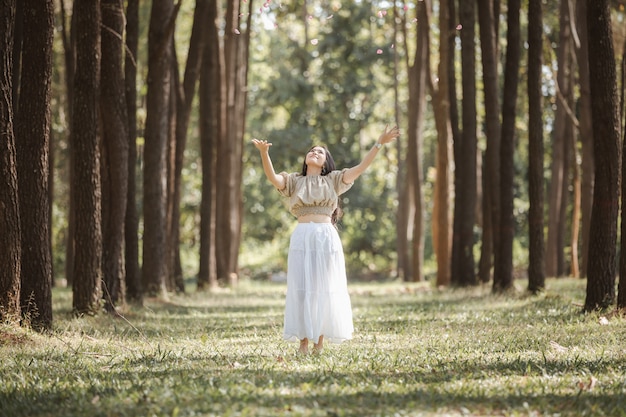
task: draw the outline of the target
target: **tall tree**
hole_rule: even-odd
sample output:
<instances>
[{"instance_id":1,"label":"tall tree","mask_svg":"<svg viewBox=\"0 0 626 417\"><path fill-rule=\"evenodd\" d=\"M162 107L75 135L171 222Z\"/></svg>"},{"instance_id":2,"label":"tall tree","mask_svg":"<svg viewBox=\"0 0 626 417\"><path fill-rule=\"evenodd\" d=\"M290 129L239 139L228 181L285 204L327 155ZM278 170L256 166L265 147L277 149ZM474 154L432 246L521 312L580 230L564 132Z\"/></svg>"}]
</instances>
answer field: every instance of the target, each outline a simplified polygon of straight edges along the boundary
<instances>
[{"instance_id":1,"label":"tall tree","mask_svg":"<svg viewBox=\"0 0 626 417\"><path fill-rule=\"evenodd\" d=\"M487 144L484 157L483 172L483 195L482 212L483 226L481 248L481 254L478 274L481 282L488 282L491 278L491 271L493 264L494 250L498 247L499 237L499 220L500 216L499 205L500 174L499 170L500 164L501 129L499 95L497 31L499 17L499 2L491 0L478 0L478 11L482 60L481 58L484 90L485 119Z\"/></svg>"},{"instance_id":2,"label":"tall tree","mask_svg":"<svg viewBox=\"0 0 626 417\"><path fill-rule=\"evenodd\" d=\"M128 158L128 126L123 65L124 35L124 12L120 0L101 0L101 14L102 18L101 41L102 54L101 65L101 87L100 100L102 123L102 161L101 165L102 179L103 270L105 307L111 312L118 303L124 301L125 278L124 257L124 238L127 197L128 171L129 167Z\"/></svg>"},{"instance_id":3,"label":"tall tree","mask_svg":"<svg viewBox=\"0 0 626 417\"><path fill-rule=\"evenodd\" d=\"M409 254L409 238L412 227L412 217L411 213L415 206L412 196L412 190L414 186L407 172L406 156L398 159L396 188L398 203L398 209L396 215L396 228L397 274L403 281L411 281L411 258ZM396 126L402 126L400 103L400 84L398 80L401 69L399 53L393 52L393 67L394 113ZM397 16L393 25L393 44L399 44L399 32L407 26L407 13L399 13L399 3L393 3L393 16ZM397 139L395 146L398 155L406 155L408 151L408 145ZM409 59L407 55L405 68L409 71ZM406 51L407 42L405 38L404 45Z\"/></svg>"},{"instance_id":4,"label":"tall tree","mask_svg":"<svg viewBox=\"0 0 626 417\"><path fill-rule=\"evenodd\" d=\"M474 252L474 227L476 219L477 181L477 127L475 42L476 4L475 0L459 2L459 19L461 27L462 89L462 133L459 137L461 143L455 145L455 174L455 208L452 268L452 280L455 285L464 286L473 285L477 283L475 271Z\"/></svg>"},{"instance_id":5,"label":"tall tree","mask_svg":"<svg viewBox=\"0 0 626 417\"><path fill-rule=\"evenodd\" d=\"M127 200L125 220L125 248L126 292L127 301L137 304L142 304L143 297L139 264L138 219L138 212L136 197L137 129L137 72L139 20L139 0L128 0L126 14L126 52L124 60L125 82L125 90L128 124L128 171Z\"/></svg>"},{"instance_id":6,"label":"tall tree","mask_svg":"<svg viewBox=\"0 0 626 417\"><path fill-rule=\"evenodd\" d=\"M165 267L165 287L168 292L184 292L184 282L182 276L182 271L179 275L175 270L176 266L178 223L177 221L175 225L174 219L176 192L176 169L177 137L176 132L177 128L178 100L177 98L178 94L177 90L180 85L180 75L176 58L176 48L173 33L170 41L171 55L171 64L170 91L168 107L168 131L166 149L166 198L165 221L166 238Z\"/></svg>"},{"instance_id":7,"label":"tall tree","mask_svg":"<svg viewBox=\"0 0 626 417\"><path fill-rule=\"evenodd\" d=\"M592 124L589 76L587 13L587 0L576 0L576 24L579 41L577 45L576 52L579 74L579 85L580 91L579 106L579 135L581 143L581 244L581 255L580 274L581 278L587 277L591 211L593 202L594 174L593 130Z\"/></svg>"},{"instance_id":8,"label":"tall tree","mask_svg":"<svg viewBox=\"0 0 626 417\"><path fill-rule=\"evenodd\" d=\"M551 179L548 206L549 204L548 235L546 253L546 272L548 276L564 276L564 259L565 227L566 219L564 215L567 206L568 198L567 190L569 186L569 166L568 162L570 150L567 137L569 121L567 112L568 106L567 100L569 83L572 72L572 57L571 26L569 4L569 0L561 0L560 4L559 39L557 54L557 81L556 86L557 94L552 149Z\"/></svg>"},{"instance_id":9,"label":"tall tree","mask_svg":"<svg viewBox=\"0 0 626 417\"><path fill-rule=\"evenodd\" d=\"M500 238L495 253L494 275L493 290L498 293L511 289L513 285L513 242L515 234L515 221L513 208L514 196L514 163L515 141L515 124L519 65L521 45L520 28L520 0L508 0L507 23L507 44L502 107L502 126L500 156L500 221L499 234Z\"/></svg>"},{"instance_id":10,"label":"tall tree","mask_svg":"<svg viewBox=\"0 0 626 417\"><path fill-rule=\"evenodd\" d=\"M144 160L144 198L143 202L144 216L142 283L146 292L151 295L161 295L166 292L167 256L166 200L167 196L167 165L166 160L169 131L169 102L170 94L172 49L170 44L172 35L174 16L174 5L172 0L154 0L152 4L149 28L148 51L148 71L147 86Z\"/></svg>"},{"instance_id":11,"label":"tall tree","mask_svg":"<svg viewBox=\"0 0 626 417\"><path fill-rule=\"evenodd\" d=\"M529 239L528 290L532 293L537 293L543 290L545 286L544 251L543 191L543 168L544 148L543 144L542 89L541 81L542 73L542 50L543 29L541 0L530 0L528 15L528 79L527 83L528 95L529 136L528 151L529 164L528 173L530 206L528 219Z\"/></svg>"},{"instance_id":12,"label":"tall tree","mask_svg":"<svg viewBox=\"0 0 626 417\"><path fill-rule=\"evenodd\" d=\"M73 115L74 79L76 59L76 38L75 33L76 26L74 22L73 2L68 7L72 10L70 20L66 16L67 11L65 0L60 0L61 28L61 38L63 46L65 70L66 102L68 119L68 131L67 140L71 147L72 140ZM76 210L74 196L75 192L70 185L68 195L68 214L65 253L65 277L67 285L71 286L73 282L74 254L75 244L74 240L76 220L75 212ZM69 161L69 183L72 184L74 165L71 159L73 154L70 152Z\"/></svg>"},{"instance_id":13,"label":"tall tree","mask_svg":"<svg viewBox=\"0 0 626 417\"><path fill-rule=\"evenodd\" d=\"M98 112L100 69L100 0L76 0L74 4L74 20L78 36L76 47L76 69L74 81L74 91L72 128L72 151L73 175L71 187L75 190L74 199L76 220L75 233L75 255L73 271L74 280L73 287L73 307L76 314L94 314L99 310L101 295L102 269L102 228L100 164L98 127Z\"/></svg>"},{"instance_id":14,"label":"tall tree","mask_svg":"<svg viewBox=\"0 0 626 417\"><path fill-rule=\"evenodd\" d=\"M224 109L224 128L218 144L217 172L226 174L218 176L217 189L217 208L216 212L217 240L221 243L216 246L217 274L219 279L232 284L237 280L238 268L238 257L241 238L242 204L241 186L242 182L242 172L243 138L245 126L246 101L247 93L248 50L253 2L249 0L247 12L242 13L242 3L238 0L228 0L226 7L223 46L224 65L222 75L225 88ZM238 29L240 16L247 16L246 31Z\"/></svg>"},{"instance_id":15,"label":"tall tree","mask_svg":"<svg viewBox=\"0 0 626 417\"><path fill-rule=\"evenodd\" d=\"M200 224L200 258L198 277L198 289L210 289L218 286L216 251L216 187L217 143L222 131L223 95L221 50L217 19L218 13L216 2L210 1L208 8L207 17L206 38L203 55L203 63L200 75L199 97L200 113L200 139L202 166L202 194L200 211L201 215Z\"/></svg>"},{"instance_id":16,"label":"tall tree","mask_svg":"<svg viewBox=\"0 0 626 417\"><path fill-rule=\"evenodd\" d=\"M426 105L426 97L428 82L430 57L429 38L429 12L426 2L418 2L416 13L418 23L415 41L415 55L411 64L407 60L409 91L408 116L407 147L406 163L407 169L407 179L405 183L406 193L412 195L411 200L415 207L409 212L414 214L407 226L412 224L409 257L412 261L406 272L412 282L422 281L424 276L424 214L423 171L423 128ZM406 26L404 26L405 51L409 49L406 45L407 35Z\"/></svg>"},{"instance_id":17,"label":"tall tree","mask_svg":"<svg viewBox=\"0 0 626 417\"><path fill-rule=\"evenodd\" d=\"M19 323L20 313L20 292L21 248L20 217L18 199L18 187L15 142L13 127L13 95L6 92L12 91L12 79L11 75L13 43L13 32L15 21L15 0L1 0L0 5L0 90L4 92L0 97L0 233L2 244L0 244L0 294L0 321Z\"/></svg>"},{"instance_id":18,"label":"tall tree","mask_svg":"<svg viewBox=\"0 0 626 417\"><path fill-rule=\"evenodd\" d=\"M441 0L440 5L439 27L443 38L439 46L440 60L438 68L438 83L433 92L433 98L435 109L435 121L437 132L436 181L434 195L433 220L433 239L437 262L437 286L450 284L451 236L451 187L452 179L451 166L453 162L451 145L452 135L452 129L450 120L449 83L449 44L445 39L445 34L451 36L448 22L450 18L447 0Z\"/></svg>"},{"instance_id":19,"label":"tall tree","mask_svg":"<svg viewBox=\"0 0 626 417\"><path fill-rule=\"evenodd\" d=\"M49 162L51 76L52 72L52 50L54 15L54 5L52 0L41 1L33 0L25 0L23 4L24 10L23 19L24 27L39 29L24 31L21 60L22 64L21 81L19 92L20 99L15 114L15 129L19 190L22 247L21 260L21 303L22 315L26 315L34 327L44 329L50 328L52 323L52 267L50 242L48 166Z\"/></svg>"},{"instance_id":20,"label":"tall tree","mask_svg":"<svg viewBox=\"0 0 626 417\"><path fill-rule=\"evenodd\" d=\"M207 30L209 0L196 0L192 30L185 68L184 77L181 84L178 74L178 64L174 65L176 100L176 131L175 162L172 223L171 229L173 233L172 246L174 253L170 255L173 264L171 268L176 282L180 285L183 281L180 257L180 217L181 183L184 158L184 151L186 147L188 127L197 83L201 69L202 59ZM184 290L184 286L177 289Z\"/></svg>"},{"instance_id":21,"label":"tall tree","mask_svg":"<svg viewBox=\"0 0 626 417\"><path fill-rule=\"evenodd\" d=\"M611 25L610 4L609 0L587 0L588 48L590 68L590 84L594 146L595 181L590 230L586 296L584 308L587 311L609 307L615 301L615 291L617 226L619 200L620 162L620 131L618 105L615 60Z\"/></svg>"},{"instance_id":22,"label":"tall tree","mask_svg":"<svg viewBox=\"0 0 626 417\"><path fill-rule=\"evenodd\" d=\"M617 302L617 308L623 311L626 307L626 254L620 251L619 268L619 276ZM622 166L621 193L621 201L622 207L625 207L626 201L626 181L624 178L626 171L624 168L626 156L626 141L623 136L626 134L626 130L621 132L623 137L622 146L622 158L621 162ZM624 42L622 51L621 96L620 109L623 122L624 98L626 86L624 85L626 78L626 42ZM626 233L626 227L623 223L626 219L626 212L622 208L621 217L621 229L620 246L626 245L626 236L623 235Z\"/></svg>"}]
</instances>

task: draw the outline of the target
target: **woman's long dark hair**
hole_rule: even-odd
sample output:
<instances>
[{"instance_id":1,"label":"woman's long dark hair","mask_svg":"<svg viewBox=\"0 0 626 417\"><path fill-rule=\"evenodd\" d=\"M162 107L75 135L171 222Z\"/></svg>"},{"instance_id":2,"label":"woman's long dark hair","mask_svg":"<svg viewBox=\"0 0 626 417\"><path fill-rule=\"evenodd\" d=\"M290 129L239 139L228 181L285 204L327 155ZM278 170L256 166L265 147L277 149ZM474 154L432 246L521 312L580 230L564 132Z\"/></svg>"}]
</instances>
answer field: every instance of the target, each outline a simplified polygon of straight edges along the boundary
<instances>
[{"instance_id":1,"label":"woman's long dark hair","mask_svg":"<svg viewBox=\"0 0 626 417\"><path fill-rule=\"evenodd\" d=\"M301 175L306 177L307 171L306 156L310 151L316 147L320 147L324 149L326 158L322 170L321 175L325 176L336 169L335 163L333 158L329 150L325 146L319 145L315 145L310 148L305 155L305 159L302 166ZM337 207L332 214L331 219L332 224L336 226L343 214L343 211L340 206L340 200L338 197L337 202Z\"/></svg>"}]
</instances>

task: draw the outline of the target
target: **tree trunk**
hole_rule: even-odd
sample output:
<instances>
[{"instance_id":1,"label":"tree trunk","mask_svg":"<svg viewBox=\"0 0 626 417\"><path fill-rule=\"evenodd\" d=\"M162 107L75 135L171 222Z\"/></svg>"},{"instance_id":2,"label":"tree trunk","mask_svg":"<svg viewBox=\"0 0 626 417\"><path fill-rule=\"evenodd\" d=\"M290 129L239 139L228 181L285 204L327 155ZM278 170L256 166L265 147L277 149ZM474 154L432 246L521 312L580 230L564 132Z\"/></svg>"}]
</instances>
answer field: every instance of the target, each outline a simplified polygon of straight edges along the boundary
<instances>
[{"instance_id":1,"label":"tree trunk","mask_svg":"<svg viewBox=\"0 0 626 417\"><path fill-rule=\"evenodd\" d=\"M146 104L147 110L145 127L144 170L144 210L143 261L142 282L144 290L150 295L166 295L167 251L166 204L167 192L167 164L166 160L169 131L169 105L171 74L171 34L168 29L170 21L173 17L174 8L172 0L153 0L151 12L148 45L148 71Z\"/></svg>"},{"instance_id":2,"label":"tree trunk","mask_svg":"<svg viewBox=\"0 0 626 417\"><path fill-rule=\"evenodd\" d=\"M520 0L508 0L507 31L507 44L503 94L502 127L500 157L500 170L501 174L500 191L500 226L499 230L500 238L495 253L495 263L493 288L494 292L503 292L513 288L513 243L515 232L514 204L514 163L515 141L515 123L519 64L521 44L520 31Z\"/></svg>"},{"instance_id":3,"label":"tree trunk","mask_svg":"<svg viewBox=\"0 0 626 417\"><path fill-rule=\"evenodd\" d=\"M607 308L614 302L615 294L617 223L619 200L620 162L620 133L616 78L615 57L612 38L609 0L589 0L587 4L588 48L590 67L590 84L594 146L595 182L589 241L589 262L585 306L586 311Z\"/></svg>"},{"instance_id":4,"label":"tree trunk","mask_svg":"<svg viewBox=\"0 0 626 417\"><path fill-rule=\"evenodd\" d=\"M143 294L139 264L138 221L138 211L136 201L136 180L137 146L136 142L137 134L137 89L136 85L139 19L138 15L139 0L128 0L126 15L126 40L125 69L125 93L128 122L128 169L127 202L125 220L125 245L126 295L127 300L133 303L141 305L143 301Z\"/></svg>"},{"instance_id":5,"label":"tree trunk","mask_svg":"<svg viewBox=\"0 0 626 417\"><path fill-rule=\"evenodd\" d=\"M416 12L418 21L425 23L417 26L415 42L415 56L411 65L407 63L409 88L408 109L407 153L406 155L407 179L405 183L405 188L408 202L407 237L410 243L406 256L411 259L411 263L407 265L406 280L416 282L423 281L424 277L423 265L424 261L424 225L423 168L423 124L426 106L427 78L430 74L429 69L430 56L429 41L429 6L424 2L418 2ZM405 26L402 33L405 40L405 50L409 50L406 46L407 34Z\"/></svg>"},{"instance_id":6,"label":"tree trunk","mask_svg":"<svg viewBox=\"0 0 626 417\"><path fill-rule=\"evenodd\" d=\"M241 237L242 199L241 193L242 173L243 136L245 128L246 91L248 60L248 48L253 7L252 0L248 2L248 18L246 30L237 35L236 31L241 7L239 0L228 0L226 9L224 39L224 69L223 73L225 89L224 110L224 129L218 147L218 172L226 174L218 178L217 197L217 241L221 242L216 248L218 278L230 284L235 284L238 278L238 256Z\"/></svg>"},{"instance_id":7,"label":"tree trunk","mask_svg":"<svg viewBox=\"0 0 626 417\"><path fill-rule=\"evenodd\" d=\"M194 13L194 19L185 69L184 79L177 89L176 153L175 158L174 201L172 220L173 220L174 244L174 265L173 272L178 286L183 285L182 269L180 263L180 240L179 235L182 171L184 160L184 151L186 147L188 127L197 82L200 73L207 30L205 27L208 21L209 0L196 0L196 5ZM184 290L184 286L177 289Z\"/></svg>"},{"instance_id":8,"label":"tree trunk","mask_svg":"<svg viewBox=\"0 0 626 417\"><path fill-rule=\"evenodd\" d=\"M451 173L452 177L451 198L452 221L450 267L451 284L455 286L459 286L460 273L460 232L462 214L460 213L463 209L458 200L463 181L460 170L462 162L457 162L461 158L463 142L463 134L460 127L459 114L457 99L458 95L456 86L457 82L455 64L456 60L455 53L453 52L448 54L448 82L449 96L452 151L454 164ZM460 24L460 16L457 16L456 9L455 0L448 0L448 50L454 52L457 40L456 33ZM463 59L462 46L461 53ZM461 83L465 82L462 78Z\"/></svg>"},{"instance_id":9,"label":"tree trunk","mask_svg":"<svg viewBox=\"0 0 626 417\"><path fill-rule=\"evenodd\" d=\"M54 5L52 0L44 1L24 0L24 27L37 27L36 31L24 31L21 62L22 62L20 99L15 115L15 128L22 245L21 260L21 301L22 315L26 317L35 328L48 329L52 324L52 267L50 241L49 214L48 158L50 129L50 107L52 64L52 50L54 15Z\"/></svg>"},{"instance_id":10,"label":"tree trunk","mask_svg":"<svg viewBox=\"0 0 626 417\"><path fill-rule=\"evenodd\" d=\"M98 113L100 66L100 2L92 0L76 0L74 4L76 31L78 35L76 49L76 70L74 83L73 122L71 129L73 133L72 156L74 175L71 186L75 192L76 215L73 302L74 311L78 314L95 314L99 309L101 297L102 263L101 195L98 135Z\"/></svg>"},{"instance_id":11,"label":"tree trunk","mask_svg":"<svg viewBox=\"0 0 626 417\"><path fill-rule=\"evenodd\" d=\"M74 3L69 7L72 11L69 26L66 16L66 9L65 0L60 0L61 24L62 29L61 34L64 56L67 112L68 118L68 133L67 138L70 149L72 148L73 139L71 129L73 125L73 117L72 113L73 109L75 63L76 43L74 18L75 14L73 11ZM65 250L65 279L68 286L73 286L74 253L75 245L74 239L76 219L75 212L74 190L70 185L68 192L67 200L68 210L67 228ZM72 152L70 151L69 162L69 183L73 183L74 171L74 164L71 159Z\"/></svg>"},{"instance_id":12,"label":"tree trunk","mask_svg":"<svg viewBox=\"0 0 626 417\"><path fill-rule=\"evenodd\" d=\"M220 43L217 24L217 6L215 2L210 2L207 13L206 41L204 45L203 62L200 78L199 96L200 100L200 127L202 170L202 190L200 234L200 260L198 276L198 286L199 290L216 288L218 284L216 249L216 222L217 196L216 192L217 180L216 172L217 160L217 144L222 131L222 116L223 104Z\"/></svg>"},{"instance_id":13,"label":"tree trunk","mask_svg":"<svg viewBox=\"0 0 626 417\"><path fill-rule=\"evenodd\" d=\"M21 75L21 70L22 48L24 32L24 21L23 17L24 13L24 1L18 1L14 5L13 16L12 39L12 66L9 73L12 79L12 86L10 91L12 91L13 108L17 110L19 103L19 94Z\"/></svg>"},{"instance_id":14,"label":"tree trunk","mask_svg":"<svg viewBox=\"0 0 626 417\"><path fill-rule=\"evenodd\" d=\"M564 248L565 218L563 214L567 207L568 171L568 151L567 134L568 116L566 110L566 98L568 94L568 82L571 72L571 28L570 24L568 0L561 0L560 15L559 47L557 53L557 87L556 110L553 137L551 177L549 196L549 204L548 233L546 253L546 274L553 277L564 276Z\"/></svg>"},{"instance_id":15,"label":"tree trunk","mask_svg":"<svg viewBox=\"0 0 626 417\"><path fill-rule=\"evenodd\" d=\"M101 79L101 112L103 132L103 162L102 166L103 182L107 187L102 193L108 197L102 201L103 221L103 255L104 299L107 310L113 311L120 302L124 303L125 281L124 254L123 250L125 238L124 231L127 200L128 168L128 124L123 67L124 33L124 19L122 3L117 0L101 0L102 26L101 34L102 44Z\"/></svg>"},{"instance_id":16,"label":"tree trunk","mask_svg":"<svg viewBox=\"0 0 626 417\"><path fill-rule=\"evenodd\" d=\"M581 253L580 278L587 278L591 211L593 200L594 177L593 142L593 135L589 78L589 72L587 14L586 0L577 0L577 24L580 43L576 50L579 72L579 86L580 90L579 109L579 135L581 142Z\"/></svg>"},{"instance_id":17,"label":"tree trunk","mask_svg":"<svg viewBox=\"0 0 626 417\"><path fill-rule=\"evenodd\" d=\"M543 26L541 0L530 0L529 5L528 20L528 96L529 138L528 151L529 165L528 169L529 195L530 206L528 219L529 239L528 291L534 294L541 292L545 287L544 254L544 213L543 160L544 156L543 133L543 120L542 87L541 82L542 76Z\"/></svg>"},{"instance_id":18,"label":"tree trunk","mask_svg":"<svg viewBox=\"0 0 626 417\"><path fill-rule=\"evenodd\" d=\"M20 217L18 199L18 185L16 159L15 139L13 129L13 95L4 93L0 98L0 234L1 238L0 251L0 296L0 320L4 323L18 323L20 316L20 292L21 248ZM11 77L13 32L15 21L15 0L0 0L0 63L2 67L0 73L0 91L12 91L12 81Z\"/></svg>"},{"instance_id":19,"label":"tree trunk","mask_svg":"<svg viewBox=\"0 0 626 417\"><path fill-rule=\"evenodd\" d=\"M436 180L434 195L433 222L433 240L437 261L437 286L446 286L450 284L451 238L451 177L452 151L451 147L452 131L450 120L448 73L449 69L449 56L450 52L448 42L441 41L440 46L440 60L438 72L439 84L434 95L435 111L435 121L437 132ZM449 10L447 2L443 0L440 4L440 27L441 33L448 33Z\"/></svg>"},{"instance_id":20,"label":"tree trunk","mask_svg":"<svg viewBox=\"0 0 626 417\"><path fill-rule=\"evenodd\" d=\"M396 270L397 268L397 276L404 281L409 281L412 279L411 264L411 258L409 253L410 241L412 238L412 219L414 215L412 213L415 205L412 197L414 184L408 174L408 140L406 145L403 144L403 140L397 140L395 145L397 154L406 156L398 159L398 171L396 185L396 190L398 197L398 208L396 216L396 248L398 256ZM397 126L403 125L400 119L401 113L400 107L398 78L400 66L400 60L398 54L394 52L394 112ZM407 23L406 13L399 15L399 19L394 22L394 33L393 40L394 44L398 44L399 39L398 34L399 28L405 35ZM408 58L405 53L405 60L407 72L410 72L410 66L408 62ZM398 16L398 6L394 2L394 8L393 12L394 16ZM408 50L407 45L406 37L403 37L404 51Z\"/></svg>"},{"instance_id":21,"label":"tree trunk","mask_svg":"<svg viewBox=\"0 0 626 417\"><path fill-rule=\"evenodd\" d=\"M462 113L462 121L463 125L459 152L455 154L455 174L457 183L455 201L455 230L458 234L453 240L453 244L458 248L452 252L457 254L455 263L453 256L452 277L454 284L461 286L468 286L477 284L475 271L474 252L474 227L476 219L477 177L477 121L475 67L475 34L476 12L475 1L460 2L461 43L463 104Z\"/></svg>"},{"instance_id":22,"label":"tree trunk","mask_svg":"<svg viewBox=\"0 0 626 417\"><path fill-rule=\"evenodd\" d=\"M575 101L574 92L575 86L574 71L569 71L567 82L567 94L564 98L566 102L568 116L565 134L566 158L566 166L567 180L563 185L563 193L566 197L562 218L564 219L561 234L563 237L563 247L570 246L569 263L569 271L567 268L567 260L565 251L561 251L563 258L562 262L563 266L562 276L569 272L573 276L578 276L578 230L580 222L579 213L579 203L577 199L578 190L577 177L577 171L576 124L575 116L572 111L575 107ZM570 42L570 65L575 66L573 43L574 42ZM567 235L571 239L567 242Z\"/></svg>"},{"instance_id":23,"label":"tree trunk","mask_svg":"<svg viewBox=\"0 0 626 417\"><path fill-rule=\"evenodd\" d=\"M620 252L619 267L619 276L617 302L617 309L623 311L626 307L626 255ZM624 42L622 51L621 74L621 94L620 110L622 117L622 121L624 120L623 116L625 95L626 65L626 42ZM626 207L626 182L623 177L625 172L623 168L626 163L623 158L626 158L626 141L624 137L622 137L622 166L621 199L622 207ZM626 215L622 209L621 222L622 220L621 231L620 246L626 245L626 236L623 235L626 233L626 227L623 223L626 219ZM622 131L622 136L625 135L626 131Z\"/></svg>"},{"instance_id":24,"label":"tree trunk","mask_svg":"<svg viewBox=\"0 0 626 417\"><path fill-rule=\"evenodd\" d=\"M581 159L576 145L576 135L574 134L571 138L571 145L573 156L570 161L572 172L573 195L572 208L571 237L570 239L571 247L571 260L570 275L573 277L580 277L579 249L581 214L581 181L580 168L578 162Z\"/></svg>"},{"instance_id":25,"label":"tree trunk","mask_svg":"<svg viewBox=\"0 0 626 417\"><path fill-rule=\"evenodd\" d=\"M171 61L170 90L168 110L168 132L166 148L166 208L165 212L166 248L165 286L168 292L184 292L184 288L178 287L174 273L177 247L175 243L177 239L178 228L178 224L174 224L175 186L175 163L177 146L176 142L177 118L177 90L180 84L180 80L174 39L173 34L170 42L171 54ZM184 282L180 285L184 287Z\"/></svg>"},{"instance_id":26,"label":"tree trunk","mask_svg":"<svg viewBox=\"0 0 626 417\"><path fill-rule=\"evenodd\" d=\"M498 247L499 231L499 201L500 175L499 171L500 161L500 149L501 133L498 72L497 31L499 16L499 7L491 0L478 0L479 21L483 74L485 118L487 145L484 158L483 171L483 225L481 249L481 257L479 263L479 278L481 282L490 282L493 262L494 248Z\"/></svg>"}]
</instances>

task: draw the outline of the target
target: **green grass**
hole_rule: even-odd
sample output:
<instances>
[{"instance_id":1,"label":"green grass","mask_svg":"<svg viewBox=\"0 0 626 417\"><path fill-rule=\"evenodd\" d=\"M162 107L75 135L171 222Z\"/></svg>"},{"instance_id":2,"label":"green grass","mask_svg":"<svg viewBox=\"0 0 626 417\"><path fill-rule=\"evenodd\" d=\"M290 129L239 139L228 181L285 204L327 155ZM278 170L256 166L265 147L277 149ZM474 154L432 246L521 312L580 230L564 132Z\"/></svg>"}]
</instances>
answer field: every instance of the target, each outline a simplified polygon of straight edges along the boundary
<instances>
[{"instance_id":1,"label":"green grass","mask_svg":"<svg viewBox=\"0 0 626 417\"><path fill-rule=\"evenodd\" d=\"M356 332L353 340L340 345L327 345L321 356L296 356L297 344L281 341L285 285L247 281L234 290L174 296L168 301L149 300L144 308L127 308L122 319L104 315L75 319L70 316L71 292L65 288L54 290L55 330L47 335L0 326L0 416L407 416L456 415L539 416L626 416L626 329L623 318L611 315L605 323L599 314L580 314L584 296L584 280L548 280L548 290L537 298L524 295L492 296L488 288L437 291L426 284L350 284Z\"/></svg>"}]
</instances>

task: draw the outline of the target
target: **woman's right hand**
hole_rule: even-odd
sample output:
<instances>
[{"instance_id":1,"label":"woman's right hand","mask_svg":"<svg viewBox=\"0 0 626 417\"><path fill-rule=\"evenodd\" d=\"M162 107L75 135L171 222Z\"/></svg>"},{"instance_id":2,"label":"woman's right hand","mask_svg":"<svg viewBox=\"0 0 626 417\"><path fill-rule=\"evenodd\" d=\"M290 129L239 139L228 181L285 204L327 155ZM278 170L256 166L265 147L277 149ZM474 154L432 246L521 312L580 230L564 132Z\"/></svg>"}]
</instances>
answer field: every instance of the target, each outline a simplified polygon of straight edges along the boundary
<instances>
[{"instance_id":1,"label":"woman's right hand","mask_svg":"<svg viewBox=\"0 0 626 417\"><path fill-rule=\"evenodd\" d=\"M269 151L269 147L272 146L272 143L268 143L267 140L261 140L254 138L253 137L252 142L257 149L262 152L267 152Z\"/></svg>"}]
</instances>

